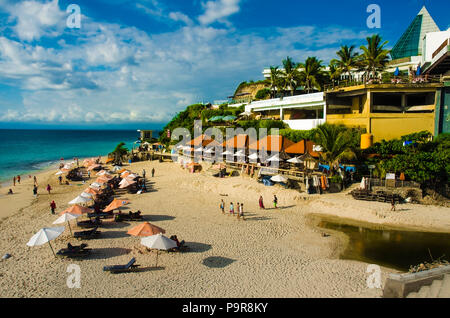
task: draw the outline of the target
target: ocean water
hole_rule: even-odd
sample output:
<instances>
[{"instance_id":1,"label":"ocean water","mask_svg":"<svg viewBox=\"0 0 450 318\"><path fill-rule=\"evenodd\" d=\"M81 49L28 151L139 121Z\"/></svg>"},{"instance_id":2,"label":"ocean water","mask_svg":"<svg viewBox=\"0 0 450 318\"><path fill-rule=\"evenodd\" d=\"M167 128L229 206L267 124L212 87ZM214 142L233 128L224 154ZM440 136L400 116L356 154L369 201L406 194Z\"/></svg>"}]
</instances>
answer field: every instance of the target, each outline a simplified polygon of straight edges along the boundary
<instances>
[{"instance_id":1,"label":"ocean water","mask_svg":"<svg viewBox=\"0 0 450 318\"><path fill-rule=\"evenodd\" d=\"M122 142L126 143L126 147L131 150L133 144L139 137L139 133L135 130L129 131L121 130L108 131L104 130L5 130L0 129L0 179L1 183L12 180L13 175L23 175L22 177L35 171L40 170L59 163L61 158L67 161L71 161L76 157L80 158L106 155L114 150L118 143Z\"/></svg>"}]
</instances>

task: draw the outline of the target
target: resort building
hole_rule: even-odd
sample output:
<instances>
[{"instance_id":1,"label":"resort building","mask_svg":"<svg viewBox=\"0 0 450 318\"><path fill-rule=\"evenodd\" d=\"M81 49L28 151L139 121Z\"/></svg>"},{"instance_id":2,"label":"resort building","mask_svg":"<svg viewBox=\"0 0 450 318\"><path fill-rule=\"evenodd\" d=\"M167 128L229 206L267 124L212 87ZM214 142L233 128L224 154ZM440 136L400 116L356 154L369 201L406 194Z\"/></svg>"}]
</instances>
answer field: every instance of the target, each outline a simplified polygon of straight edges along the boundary
<instances>
[{"instance_id":1,"label":"resort building","mask_svg":"<svg viewBox=\"0 0 450 318\"><path fill-rule=\"evenodd\" d=\"M325 123L326 119L326 112L325 101L323 92L319 92L319 93L307 94L252 102L245 106L245 112L253 112L257 114L259 119L274 119L283 120L290 128L298 130L309 130L314 128L321 124Z\"/></svg>"}]
</instances>

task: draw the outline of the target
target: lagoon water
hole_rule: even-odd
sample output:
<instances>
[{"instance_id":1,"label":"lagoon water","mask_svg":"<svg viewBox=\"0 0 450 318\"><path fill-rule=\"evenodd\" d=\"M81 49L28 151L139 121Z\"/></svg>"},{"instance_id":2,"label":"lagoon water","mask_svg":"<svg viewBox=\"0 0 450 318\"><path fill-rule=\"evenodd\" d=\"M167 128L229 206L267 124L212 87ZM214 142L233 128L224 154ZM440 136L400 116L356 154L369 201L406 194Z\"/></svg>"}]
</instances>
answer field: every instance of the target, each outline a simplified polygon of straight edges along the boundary
<instances>
[{"instance_id":1,"label":"lagoon water","mask_svg":"<svg viewBox=\"0 0 450 318\"><path fill-rule=\"evenodd\" d=\"M104 130L0 130L0 182L8 181L15 175L31 173L33 171L47 168L51 165L59 162L61 158L71 160L75 157L79 158L106 155L113 150L119 142L125 142L128 149L131 149L134 141L138 140L139 134L136 130L116 130L112 131Z\"/></svg>"}]
</instances>

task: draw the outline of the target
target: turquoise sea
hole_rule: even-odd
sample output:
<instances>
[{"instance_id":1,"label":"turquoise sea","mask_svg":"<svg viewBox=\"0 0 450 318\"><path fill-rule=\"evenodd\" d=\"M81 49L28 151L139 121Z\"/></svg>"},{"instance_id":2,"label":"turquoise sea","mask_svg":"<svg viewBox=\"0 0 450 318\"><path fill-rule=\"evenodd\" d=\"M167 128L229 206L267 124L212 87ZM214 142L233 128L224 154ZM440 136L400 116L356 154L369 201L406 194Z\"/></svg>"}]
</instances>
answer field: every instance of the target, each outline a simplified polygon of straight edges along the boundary
<instances>
[{"instance_id":1,"label":"turquoise sea","mask_svg":"<svg viewBox=\"0 0 450 318\"><path fill-rule=\"evenodd\" d=\"M52 165L59 163L61 158L71 161L75 157L82 158L102 155L106 155L115 149L118 143L125 142L128 149L132 148L134 143L139 137L139 133L135 130L115 130L111 131L103 130L12 130L0 129L0 179L1 183L11 180L14 175L26 175L38 170L44 169Z\"/></svg>"}]
</instances>

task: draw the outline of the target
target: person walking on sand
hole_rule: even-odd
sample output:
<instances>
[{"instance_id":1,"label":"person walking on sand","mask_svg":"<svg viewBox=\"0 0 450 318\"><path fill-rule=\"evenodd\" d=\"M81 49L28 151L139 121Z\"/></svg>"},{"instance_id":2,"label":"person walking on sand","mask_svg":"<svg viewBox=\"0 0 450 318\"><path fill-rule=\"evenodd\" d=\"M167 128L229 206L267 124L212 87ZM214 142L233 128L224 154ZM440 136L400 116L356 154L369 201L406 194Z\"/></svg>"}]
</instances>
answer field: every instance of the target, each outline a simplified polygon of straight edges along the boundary
<instances>
[{"instance_id":1,"label":"person walking on sand","mask_svg":"<svg viewBox=\"0 0 450 318\"><path fill-rule=\"evenodd\" d=\"M232 202L230 202L230 215L234 215L234 206Z\"/></svg>"},{"instance_id":2,"label":"person walking on sand","mask_svg":"<svg viewBox=\"0 0 450 318\"><path fill-rule=\"evenodd\" d=\"M278 209L277 205L278 201L277 197L278 196L274 195L273 204L274 202L274 208L277 209Z\"/></svg>"},{"instance_id":3,"label":"person walking on sand","mask_svg":"<svg viewBox=\"0 0 450 318\"><path fill-rule=\"evenodd\" d=\"M33 190L33 194L36 198L37 196L37 191L38 189L36 185L34 185Z\"/></svg>"},{"instance_id":4,"label":"person walking on sand","mask_svg":"<svg viewBox=\"0 0 450 318\"><path fill-rule=\"evenodd\" d=\"M88 171L88 176L89 180L91 177L91 173L92 172Z\"/></svg>"},{"instance_id":5,"label":"person walking on sand","mask_svg":"<svg viewBox=\"0 0 450 318\"><path fill-rule=\"evenodd\" d=\"M52 188L51 187L48 183L46 190L47 190L50 195L51 193Z\"/></svg>"},{"instance_id":6,"label":"person walking on sand","mask_svg":"<svg viewBox=\"0 0 450 318\"><path fill-rule=\"evenodd\" d=\"M13 184L15 187L16 181L16 176L14 176L13 179Z\"/></svg>"},{"instance_id":7,"label":"person walking on sand","mask_svg":"<svg viewBox=\"0 0 450 318\"><path fill-rule=\"evenodd\" d=\"M260 209L264 209L263 210L265 209L263 201L263 197L261 196L260 195L259 201L259 205Z\"/></svg>"},{"instance_id":8,"label":"person walking on sand","mask_svg":"<svg viewBox=\"0 0 450 318\"><path fill-rule=\"evenodd\" d=\"M37 180L36 176L33 177L34 183L36 186L37 184Z\"/></svg>"},{"instance_id":9,"label":"person walking on sand","mask_svg":"<svg viewBox=\"0 0 450 318\"><path fill-rule=\"evenodd\" d=\"M142 174L142 175L145 180L146 174L146 173L145 169L143 169Z\"/></svg>"},{"instance_id":10,"label":"person walking on sand","mask_svg":"<svg viewBox=\"0 0 450 318\"><path fill-rule=\"evenodd\" d=\"M56 204L54 200L50 203L51 211L52 212L50 213L55 214L56 206Z\"/></svg>"},{"instance_id":11,"label":"person walking on sand","mask_svg":"<svg viewBox=\"0 0 450 318\"><path fill-rule=\"evenodd\" d=\"M20 184L21 176L19 175L18 174L17 179L18 184Z\"/></svg>"},{"instance_id":12,"label":"person walking on sand","mask_svg":"<svg viewBox=\"0 0 450 318\"><path fill-rule=\"evenodd\" d=\"M58 178L59 179L59 183L61 186L62 182L62 177L60 174Z\"/></svg>"},{"instance_id":13,"label":"person walking on sand","mask_svg":"<svg viewBox=\"0 0 450 318\"><path fill-rule=\"evenodd\" d=\"M244 212L243 203L241 203L239 210L239 215L242 220L246 220L244 218Z\"/></svg>"},{"instance_id":14,"label":"person walking on sand","mask_svg":"<svg viewBox=\"0 0 450 318\"><path fill-rule=\"evenodd\" d=\"M152 177L154 177L155 171L155 170L153 167L151 173L152 173Z\"/></svg>"},{"instance_id":15,"label":"person walking on sand","mask_svg":"<svg viewBox=\"0 0 450 318\"><path fill-rule=\"evenodd\" d=\"M395 201L394 198L392 198L391 203L391 211L396 211L395 205Z\"/></svg>"},{"instance_id":16,"label":"person walking on sand","mask_svg":"<svg viewBox=\"0 0 450 318\"><path fill-rule=\"evenodd\" d=\"M223 214L225 214L224 207L225 203L224 205L224 202L222 198L220 205L220 208Z\"/></svg>"}]
</instances>

